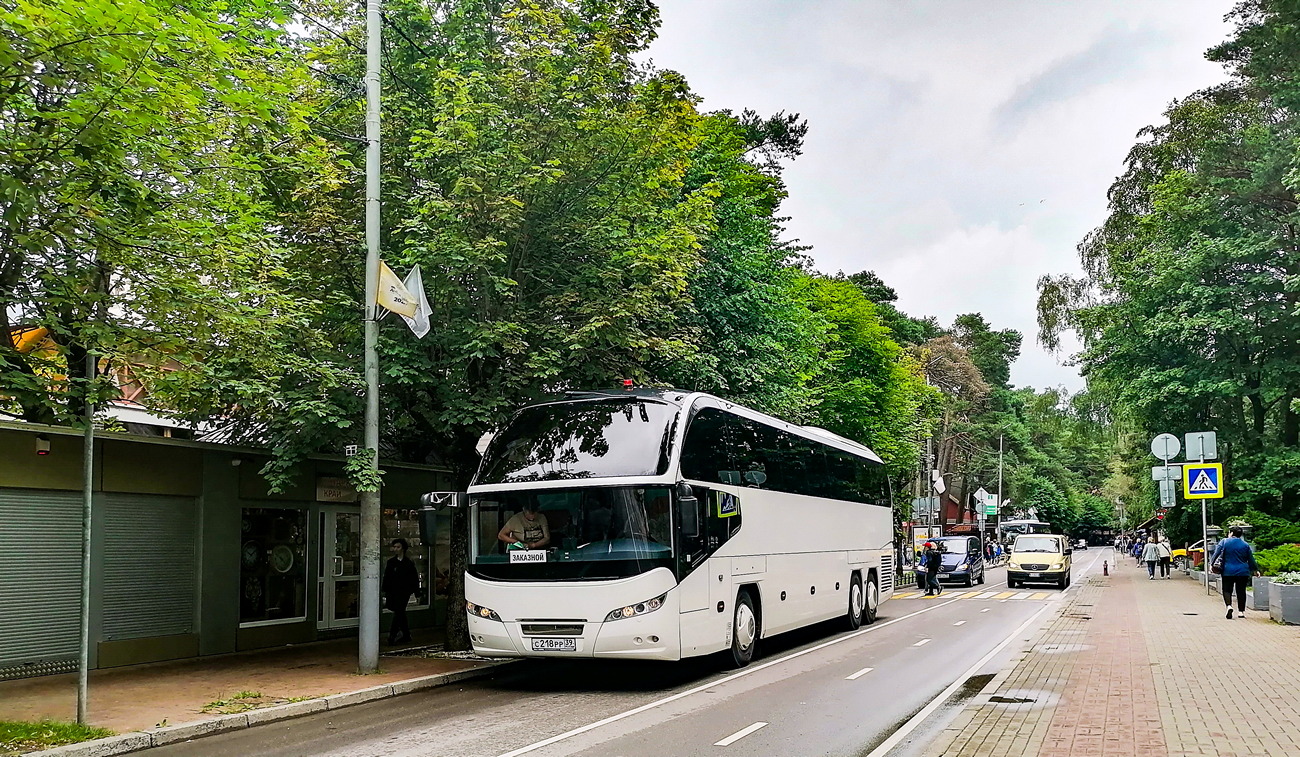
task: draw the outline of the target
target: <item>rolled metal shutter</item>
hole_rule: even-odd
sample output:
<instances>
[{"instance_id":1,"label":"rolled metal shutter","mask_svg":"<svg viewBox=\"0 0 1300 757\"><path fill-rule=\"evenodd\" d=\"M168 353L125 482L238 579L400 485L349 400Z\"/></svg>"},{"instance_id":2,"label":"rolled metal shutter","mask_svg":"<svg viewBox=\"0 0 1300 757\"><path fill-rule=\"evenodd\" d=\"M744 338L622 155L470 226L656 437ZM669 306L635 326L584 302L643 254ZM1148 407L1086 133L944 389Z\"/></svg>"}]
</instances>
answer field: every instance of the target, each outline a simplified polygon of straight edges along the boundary
<instances>
[{"instance_id":1,"label":"rolled metal shutter","mask_svg":"<svg viewBox=\"0 0 1300 757\"><path fill-rule=\"evenodd\" d=\"M104 525L103 616L103 640L115 640L192 633L196 602L196 502L189 498L142 495L109 494L105 496L102 519Z\"/></svg>"},{"instance_id":2,"label":"rolled metal shutter","mask_svg":"<svg viewBox=\"0 0 1300 757\"><path fill-rule=\"evenodd\" d=\"M0 489L0 680L76 670L79 649L82 519L80 494L18 489Z\"/></svg>"}]
</instances>

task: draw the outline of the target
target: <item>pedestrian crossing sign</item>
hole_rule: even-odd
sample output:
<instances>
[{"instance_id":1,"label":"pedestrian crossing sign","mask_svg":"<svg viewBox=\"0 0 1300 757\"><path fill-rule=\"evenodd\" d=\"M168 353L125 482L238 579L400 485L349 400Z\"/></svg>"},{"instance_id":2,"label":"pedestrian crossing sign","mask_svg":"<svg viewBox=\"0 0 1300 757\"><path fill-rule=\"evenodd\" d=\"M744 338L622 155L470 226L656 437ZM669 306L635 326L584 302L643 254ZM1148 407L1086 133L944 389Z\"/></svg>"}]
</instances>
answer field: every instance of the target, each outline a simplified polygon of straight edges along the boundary
<instances>
[{"instance_id":1,"label":"pedestrian crossing sign","mask_svg":"<svg viewBox=\"0 0 1300 757\"><path fill-rule=\"evenodd\" d=\"M1222 463L1184 463L1183 470L1184 496L1189 499L1220 498L1224 497L1224 486Z\"/></svg>"}]
</instances>

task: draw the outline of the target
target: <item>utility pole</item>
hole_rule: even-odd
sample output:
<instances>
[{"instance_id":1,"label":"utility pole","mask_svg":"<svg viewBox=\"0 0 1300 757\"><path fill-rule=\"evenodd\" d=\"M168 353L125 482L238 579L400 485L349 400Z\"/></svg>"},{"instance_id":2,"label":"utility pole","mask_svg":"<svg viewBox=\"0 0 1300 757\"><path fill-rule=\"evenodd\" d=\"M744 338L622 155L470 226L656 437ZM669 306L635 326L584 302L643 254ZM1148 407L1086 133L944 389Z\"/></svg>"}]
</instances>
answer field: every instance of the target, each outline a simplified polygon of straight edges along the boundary
<instances>
[{"instance_id":1,"label":"utility pole","mask_svg":"<svg viewBox=\"0 0 1300 757\"><path fill-rule=\"evenodd\" d=\"M370 469L377 479L379 459L379 387L377 345L378 332L377 307L381 210L380 199L380 79L382 22L380 0L367 0L366 24L367 32L367 51L365 80L366 102L366 200L365 229L366 245L364 323L364 369L366 388L364 431L364 454L368 456ZM361 492L361 552L360 603L358 643L358 671L363 674L377 672L379 659L380 551L380 490Z\"/></svg>"},{"instance_id":2,"label":"utility pole","mask_svg":"<svg viewBox=\"0 0 1300 757\"><path fill-rule=\"evenodd\" d=\"M996 520L997 537L1000 542L1001 538L1000 525L1003 499L1003 446L1004 432L1000 432L999 437L998 479L997 494L998 502Z\"/></svg>"},{"instance_id":3,"label":"utility pole","mask_svg":"<svg viewBox=\"0 0 1300 757\"><path fill-rule=\"evenodd\" d=\"M88 697L90 593L94 451L94 385L97 369L97 362L93 350L87 349L84 408L85 418L83 453L82 551L77 700L77 723L88 726Z\"/></svg>"}]
</instances>

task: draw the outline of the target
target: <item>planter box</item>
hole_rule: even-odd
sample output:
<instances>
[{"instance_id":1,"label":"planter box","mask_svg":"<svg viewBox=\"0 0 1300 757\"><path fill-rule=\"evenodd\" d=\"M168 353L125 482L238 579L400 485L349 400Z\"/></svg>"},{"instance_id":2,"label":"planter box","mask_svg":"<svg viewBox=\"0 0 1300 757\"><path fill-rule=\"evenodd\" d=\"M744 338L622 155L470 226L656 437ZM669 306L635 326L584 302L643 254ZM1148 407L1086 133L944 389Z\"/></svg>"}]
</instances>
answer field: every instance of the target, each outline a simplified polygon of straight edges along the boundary
<instances>
[{"instance_id":1,"label":"planter box","mask_svg":"<svg viewBox=\"0 0 1300 757\"><path fill-rule=\"evenodd\" d=\"M1271 584L1269 588L1269 610L1271 618L1275 621L1288 624L1300 624L1300 585Z\"/></svg>"},{"instance_id":2,"label":"planter box","mask_svg":"<svg viewBox=\"0 0 1300 757\"><path fill-rule=\"evenodd\" d=\"M1190 573L1191 578L1199 584L1204 585L1204 572L1200 570L1192 569Z\"/></svg>"},{"instance_id":3,"label":"planter box","mask_svg":"<svg viewBox=\"0 0 1300 757\"><path fill-rule=\"evenodd\" d=\"M1269 600L1271 579L1268 577L1252 577L1252 596L1251 609L1254 610L1264 611L1269 610Z\"/></svg>"}]
</instances>

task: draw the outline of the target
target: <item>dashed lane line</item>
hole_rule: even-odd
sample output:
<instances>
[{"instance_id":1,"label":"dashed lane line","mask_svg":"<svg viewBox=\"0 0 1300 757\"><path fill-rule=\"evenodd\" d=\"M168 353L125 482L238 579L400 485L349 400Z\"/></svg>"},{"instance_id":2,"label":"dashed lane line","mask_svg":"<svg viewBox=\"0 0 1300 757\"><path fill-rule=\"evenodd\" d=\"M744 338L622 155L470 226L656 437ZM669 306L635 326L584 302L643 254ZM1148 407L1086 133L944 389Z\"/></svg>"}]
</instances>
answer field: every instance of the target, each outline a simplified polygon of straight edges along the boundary
<instances>
[{"instance_id":1,"label":"dashed lane line","mask_svg":"<svg viewBox=\"0 0 1300 757\"><path fill-rule=\"evenodd\" d=\"M866 667L846 677L845 680L855 680L859 678L867 673L868 673L875 669L871 667Z\"/></svg>"},{"instance_id":2,"label":"dashed lane line","mask_svg":"<svg viewBox=\"0 0 1300 757\"><path fill-rule=\"evenodd\" d=\"M766 722L757 722L715 743L714 746L718 746L725 747L730 745L768 725Z\"/></svg>"}]
</instances>

